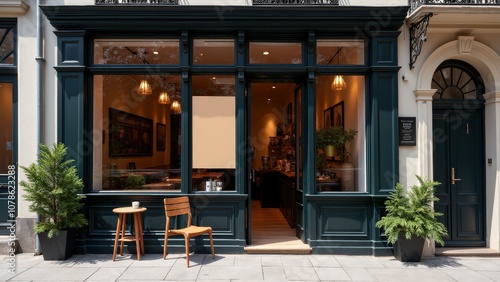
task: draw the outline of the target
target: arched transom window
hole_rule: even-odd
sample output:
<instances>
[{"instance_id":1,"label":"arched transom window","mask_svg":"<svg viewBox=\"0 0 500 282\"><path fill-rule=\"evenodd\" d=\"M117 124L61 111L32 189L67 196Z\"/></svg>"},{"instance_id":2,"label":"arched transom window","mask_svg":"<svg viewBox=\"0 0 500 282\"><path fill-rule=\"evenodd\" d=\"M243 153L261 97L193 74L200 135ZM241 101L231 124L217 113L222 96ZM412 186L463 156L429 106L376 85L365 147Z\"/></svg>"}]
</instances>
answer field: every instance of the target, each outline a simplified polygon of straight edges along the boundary
<instances>
[{"instance_id":1,"label":"arched transom window","mask_svg":"<svg viewBox=\"0 0 500 282\"><path fill-rule=\"evenodd\" d=\"M437 90L432 99L463 100L470 100L481 99L481 96L484 92L483 82L478 72L470 65L464 62L456 60L447 60L438 67L433 76L432 83L432 88Z\"/></svg>"}]
</instances>

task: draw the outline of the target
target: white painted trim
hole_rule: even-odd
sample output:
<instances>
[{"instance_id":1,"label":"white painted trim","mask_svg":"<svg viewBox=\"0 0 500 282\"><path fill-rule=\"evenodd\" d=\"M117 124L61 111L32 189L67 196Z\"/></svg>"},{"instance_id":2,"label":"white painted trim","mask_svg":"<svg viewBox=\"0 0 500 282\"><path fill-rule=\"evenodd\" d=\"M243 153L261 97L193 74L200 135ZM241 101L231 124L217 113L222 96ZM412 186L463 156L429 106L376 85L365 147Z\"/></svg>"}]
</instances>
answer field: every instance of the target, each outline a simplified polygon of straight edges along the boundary
<instances>
[{"instance_id":1,"label":"white painted trim","mask_svg":"<svg viewBox=\"0 0 500 282\"><path fill-rule=\"evenodd\" d=\"M30 6L23 0L3 0L1 1L0 2L0 17L4 17L16 15L22 15L26 13Z\"/></svg>"},{"instance_id":2,"label":"white painted trim","mask_svg":"<svg viewBox=\"0 0 500 282\"><path fill-rule=\"evenodd\" d=\"M422 177L432 179L433 177L433 163L432 154L433 150L432 139L432 97L438 89L419 89L414 91L417 103L417 151L419 163L418 168L418 175Z\"/></svg>"},{"instance_id":3,"label":"white painted trim","mask_svg":"<svg viewBox=\"0 0 500 282\"><path fill-rule=\"evenodd\" d=\"M417 89L430 89L433 75L435 71L442 62L449 59L458 59L467 62L477 69L484 81L486 89L486 92L500 91L500 56L492 49L486 45L477 41L473 41L470 54L460 54L459 45L459 40L455 40L445 44L438 48L431 54L427 57L420 70L418 76L418 80Z\"/></svg>"}]
</instances>

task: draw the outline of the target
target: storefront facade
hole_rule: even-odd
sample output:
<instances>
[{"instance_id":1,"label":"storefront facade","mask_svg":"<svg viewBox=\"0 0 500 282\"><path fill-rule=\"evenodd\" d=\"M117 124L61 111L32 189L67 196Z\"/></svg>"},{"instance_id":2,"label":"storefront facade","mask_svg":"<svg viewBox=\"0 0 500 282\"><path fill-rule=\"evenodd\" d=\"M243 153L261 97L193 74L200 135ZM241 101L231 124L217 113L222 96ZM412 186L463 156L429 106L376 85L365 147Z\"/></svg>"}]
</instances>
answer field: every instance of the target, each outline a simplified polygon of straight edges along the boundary
<instances>
[{"instance_id":1,"label":"storefront facade","mask_svg":"<svg viewBox=\"0 0 500 282\"><path fill-rule=\"evenodd\" d=\"M20 88L13 91L23 106L19 109L15 147L19 154L18 163L25 166L36 159L37 138L27 132L39 132L43 143L64 142L85 183L85 213L90 223L78 235L78 253L111 253L116 222L112 209L138 201L149 209L143 218L146 252L161 253L165 224L162 198L188 195L192 201L196 224L213 226L216 253L241 253L252 244L252 202L256 200L264 207L279 208L298 238L311 247L313 253L382 255L392 251L375 223L383 213L383 203L398 181L406 185L415 184L414 174L433 177L429 139L431 120L427 102L432 88L425 83L409 91L408 82L414 82L422 59L418 59L414 69L407 68L408 28L404 23L408 9L405 3L395 6L340 6L336 3L318 3L314 5L262 5L212 6L180 5L175 2L127 5L89 1L73 6L44 1L41 6L45 25L39 35L45 42L41 109L30 93L40 93L35 85L22 85L25 77L36 77L35 62L20 61L17 82ZM325 160L318 151L316 133L318 129L339 126L356 131L355 139L343 150ZM398 117L416 117L416 134L411 146L401 146ZM28 47L36 30L24 26L19 33L19 53L36 53ZM29 226L37 217L28 212L19 190L18 218L22 226ZM17 24L35 20L35 6L18 16ZM183 241L171 239L170 252L183 252ZM21 239L22 251L29 251L33 239ZM495 222L493 203L479 208L490 211ZM197 253L209 250L196 243ZM438 68L429 65L424 73L433 72ZM485 172L488 184L495 179ZM484 223L483 230L497 227ZM498 183L489 186L496 191ZM343 163L353 163L348 169Z\"/></svg>"},{"instance_id":2,"label":"storefront facade","mask_svg":"<svg viewBox=\"0 0 500 282\"><path fill-rule=\"evenodd\" d=\"M389 170L397 176L397 132L395 128L397 111L397 40L406 7L374 8L322 6L292 7L231 7L221 13L212 7L192 6L136 6L82 6L41 7L57 35L59 53L56 66L58 87L58 139L69 147L88 189L86 208L91 224L82 235L82 247L87 252L108 251L115 219L111 211L113 207L126 205L137 199L149 210L144 219L146 249L153 253L164 231L162 198L187 194L193 199L197 224L212 226L216 235L216 248L222 252L242 252L250 239L251 226L247 225L249 213L250 143L251 134L247 129L250 103L247 98L260 92L251 85L260 81L293 82L296 88L291 104L295 111L290 121L283 120L283 127L294 123L300 145L296 165L297 177L285 189L283 193L297 194L289 203L297 216L294 223L298 237L312 246L314 252L351 252L370 254L385 248L383 241L373 224L381 209L381 202L394 185L395 176L389 182L380 172ZM318 118L316 103L318 84L323 75L347 74L353 77L347 81L358 86L361 99L355 105L345 104L346 125L349 108L365 119L359 122L367 128L359 128L360 144L371 144L374 148L360 151L358 159L367 159L367 166L360 165L360 173L367 183L353 192L334 193L318 191L315 186L316 174L314 139ZM119 88L127 81L141 82L133 77L119 78L129 74L142 75L151 81L157 77L168 82L167 92L180 94L181 105L180 124L174 126L174 118L158 112L151 118L142 120L148 113L140 111L148 101L129 100L114 96L108 101L108 87ZM137 157L134 166L165 169L170 180L152 183L181 181L173 190L125 190L122 184L105 189L107 174L96 175L96 171L105 171L106 157L115 158ZM140 141L154 135L149 129L157 123L180 129L180 135L170 135L170 140L180 140L180 164L176 166L172 157L165 163L141 163L141 157L151 158L151 143L146 142L145 149L138 145L114 146L131 139ZM354 50L343 57L353 59L345 64L328 65L316 59L321 47L330 44L332 49ZM196 178L200 175L230 175L221 182L230 184L221 191L200 191ZM153 50L135 51L131 42L147 44L149 40L161 55L166 52L171 55L154 64ZM370 13L381 10L391 12L390 21L380 25ZM129 46L132 63L123 62L118 44ZM96 153L99 149L106 150L106 137L109 143L109 153ZM118 168L123 178L123 162L118 158ZM277 52L281 57L275 61L268 58ZM340 15L351 20L340 25ZM218 138L216 144L208 145L210 138ZM158 148L153 147L152 158L156 158ZM214 112L220 117L210 124ZM146 106L148 112L155 111L153 106ZM142 63L133 61L138 54ZM101 188L95 179L103 179ZM138 132L139 138L134 137L134 129ZM137 129L138 122L145 126ZM357 108L364 103L367 108ZM209 80L211 86L203 86Z\"/></svg>"}]
</instances>

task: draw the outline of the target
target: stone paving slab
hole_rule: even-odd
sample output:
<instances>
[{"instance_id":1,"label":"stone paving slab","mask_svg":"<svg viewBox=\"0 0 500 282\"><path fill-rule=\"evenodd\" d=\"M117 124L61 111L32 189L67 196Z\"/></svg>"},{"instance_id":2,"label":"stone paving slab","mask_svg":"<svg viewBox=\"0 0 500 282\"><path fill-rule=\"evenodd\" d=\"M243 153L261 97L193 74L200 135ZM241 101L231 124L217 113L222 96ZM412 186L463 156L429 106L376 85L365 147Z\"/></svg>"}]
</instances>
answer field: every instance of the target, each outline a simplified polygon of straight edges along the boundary
<instances>
[{"instance_id":1,"label":"stone paving slab","mask_svg":"<svg viewBox=\"0 0 500 282\"><path fill-rule=\"evenodd\" d=\"M182 254L171 254L164 260L161 254L145 254L139 262L135 255L126 254L118 257L116 261L112 261L111 254L107 255L98 254L76 255L65 261L44 261L42 256L24 253L13 256L0 255L0 281L73 281L77 282L90 281L94 282L137 281L153 282L158 281L208 282L215 281L220 282L290 281L402 281L406 282L419 281L465 281L500 281L500 257L424 257L421 262L413 263L401 262L392 257L355 256L341 255L311 255L243 254L239 255L225 254L217 254L214 260L210 255L196 254L190 255L190 267L186 268L186 257Z\"/></svg>"}]
</instances>

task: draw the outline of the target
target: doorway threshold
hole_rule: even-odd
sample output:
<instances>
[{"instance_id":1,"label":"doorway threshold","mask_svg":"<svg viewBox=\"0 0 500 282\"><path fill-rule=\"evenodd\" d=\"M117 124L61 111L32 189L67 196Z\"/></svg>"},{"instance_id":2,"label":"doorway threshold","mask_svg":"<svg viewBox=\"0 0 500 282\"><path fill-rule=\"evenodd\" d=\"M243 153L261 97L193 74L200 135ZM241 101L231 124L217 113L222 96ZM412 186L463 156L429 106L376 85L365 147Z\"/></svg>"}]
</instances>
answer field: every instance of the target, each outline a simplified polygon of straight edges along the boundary
<instances>
[{"instance_id":1,"label":"doorway threshold","mask_svg":"<svg viewBox=\"0 0 500 282\"><path fill-rule=\"evenodd\" d=\"M312 248L308 245L303 243L298 239L290 241L285 241L278 243L273 243L253 244L245 247L244 249L246 253L251 254L311 254Z\"/></svg>"},{"instance_id":2,"label":"doorway threshold","mask_svg":"<svg viewBox=\"0 0 500 282\"><path fill-rule=\"evenodd\" d=\"M455 256L468 257L500 257L500 252L489 248L467 247L436 247L435 256L446 256L451 257Z\"/></svg>"}]
</instances>

